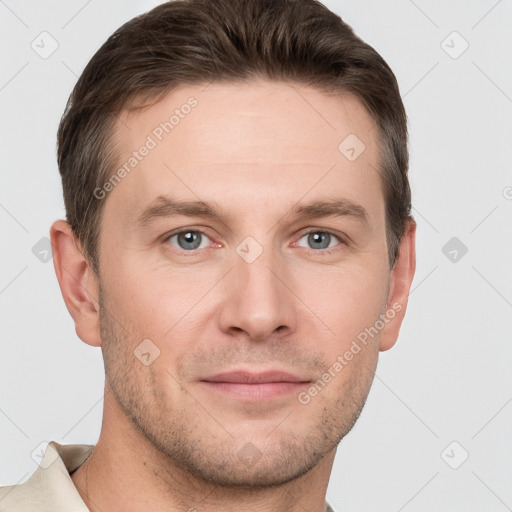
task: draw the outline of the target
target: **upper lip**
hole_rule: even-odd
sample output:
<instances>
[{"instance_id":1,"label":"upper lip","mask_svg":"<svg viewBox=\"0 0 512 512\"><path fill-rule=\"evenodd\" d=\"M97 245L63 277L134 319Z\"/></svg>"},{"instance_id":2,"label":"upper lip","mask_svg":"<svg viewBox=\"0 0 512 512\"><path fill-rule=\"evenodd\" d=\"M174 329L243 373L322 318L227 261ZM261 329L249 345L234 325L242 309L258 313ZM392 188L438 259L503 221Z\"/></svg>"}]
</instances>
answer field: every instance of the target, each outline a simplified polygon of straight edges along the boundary
<instances>
[{"instance_id":1,"label":"upper lip","mask_svg":"<svg viewBox=\"0 0 512 512\"><path fill-rule=\"evenodd\" d=\"M213 382L249 383L250 384L280 382L309 382L309 379L302 378L285 371L267 371L258 373L246 371L233 371L216 374L202 379L202 381Z\"/></svg>"}]
</instances>

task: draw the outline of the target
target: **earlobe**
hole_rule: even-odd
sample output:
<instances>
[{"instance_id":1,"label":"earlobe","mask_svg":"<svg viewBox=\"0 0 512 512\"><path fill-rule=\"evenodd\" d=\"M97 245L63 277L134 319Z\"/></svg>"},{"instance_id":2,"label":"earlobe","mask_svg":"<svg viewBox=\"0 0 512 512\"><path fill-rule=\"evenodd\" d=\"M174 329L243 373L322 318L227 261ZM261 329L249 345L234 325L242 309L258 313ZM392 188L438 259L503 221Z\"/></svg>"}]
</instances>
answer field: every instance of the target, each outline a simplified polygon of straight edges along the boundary
<instances>
[{"instance_id":1,"label":"earlobe","mask_svg":"<svg viewBox=\"0 0 512 512\"><path fill-rule=\"evenodd\" d=\"M99 286L98 277L82 254L79 241L75 237L70 225L65 220L56 220L50 228L50 237L52 245L54 267L64 301L69 312L74 320L76 333L82 341L92 346L101 346L99 327Z\"/></svg>"},{"instance_id":2,"label":"earlobe","mask_svg":"<svg viewBox=\"0 0 512 512\"><path fill-rule=\"evenodd\" d=\"M416 224L412 218L408 223L400 244L399 253L391 274L390 289L386 311L386 315L388 321L381 333L380 345L379 347L380 351L385 351L389 349L396 343L407 306L410 289L414 276L416 264L415 244Z\"/></svg>"}]
</instances>

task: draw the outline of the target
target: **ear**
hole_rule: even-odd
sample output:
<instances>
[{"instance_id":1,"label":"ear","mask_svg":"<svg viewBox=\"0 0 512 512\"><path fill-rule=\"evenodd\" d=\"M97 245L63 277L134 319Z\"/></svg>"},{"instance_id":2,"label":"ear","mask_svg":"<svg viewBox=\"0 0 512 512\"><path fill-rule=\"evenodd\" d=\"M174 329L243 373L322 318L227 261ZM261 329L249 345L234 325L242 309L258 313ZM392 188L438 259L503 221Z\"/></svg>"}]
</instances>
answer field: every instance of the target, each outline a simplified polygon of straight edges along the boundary
<instances>
[{"instance_id":1,"label":"ear","mask_svg":"<svg viewBox=\"0 0 512 512\"><path fill-rule=\"evenodd\" d=\"M99 326L99 281L98 277L82 254L80 242L76 239L69 223L63 220L56 220L50 228L50 236L52 247L54 267L64 301L69 312L74 320L76 333L81 340L92 346L100 346L101 342Z\"/></svg>"},{"instance_id":2,"label":"ear","mask_svg":"<svg viewBox=\"0 0 512 512\"><path fill-rule=\"evenodd\" d=\"M385 351L391 348L396 342L398 338L399 332L406 310L410 288L413 280L416 266L415 239L416 229L416 225L415 221L411 219L408 223L405 231L400 243L399 252L392 271L386 311L386 316L388 321L381 332L380 345L379 347L380 351Z\"/></svg>"}]
</instances>

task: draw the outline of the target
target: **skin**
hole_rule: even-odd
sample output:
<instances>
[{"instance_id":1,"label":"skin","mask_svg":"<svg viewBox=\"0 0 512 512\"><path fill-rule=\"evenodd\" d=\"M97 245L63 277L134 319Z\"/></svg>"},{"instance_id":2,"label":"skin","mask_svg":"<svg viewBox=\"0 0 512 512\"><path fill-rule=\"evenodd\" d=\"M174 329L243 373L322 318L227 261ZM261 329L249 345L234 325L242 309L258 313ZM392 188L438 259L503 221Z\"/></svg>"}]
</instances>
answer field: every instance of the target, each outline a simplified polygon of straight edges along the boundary
<instances>
[{"instance_id":1,"label":"skin","mask_svg":"<svg viewBox=\"0 0 512 512\"><path fill-rule=\"evenodd\" d=\"M100 232L99 277L92 271L66 221L58 220L51 227L55 269L66 305L74 320L78 336L88 345L102 347L106 373L103 421L100 438L90 458L71 477L90 511L177 511L278 510L323 512L325 495L338 443L350 431L364 404L372 382L379 352L391 348L397 339L415 269L415 224L411 221L402 240L398 259L391 271L387 258L384 200L377 165L377 135L373 121L360 102L350 95L331 96L309 87L260 80L244 84L181 85L147 110L121 113L113 138L121 166L163 120L193 96L199 104L106 196ZM279 368L310 382L280 397L252 400L222 392L202 381L207 376L235 369L257 372ZM210 202L223 210L217 219L176 215L139 227L137 217L150 202L163 193L181 200ZM306 405L299 402L297 392L307 390L349 349L358 335L394 306L402 308ZM352 214L300 220L291 211L295 205L343 197L367 210L367 224ZM337 147L352 132L367 146L357 160L349 161ZM133 353L144 339L150 339L161 354L147 367ZM236 250L249 235L258 243L263 252L250 264ZM202 232L201 247L191 252L190 240L171 235L178 227ZM330 254L305 232L310 228L326 235ZM242 460L249 449L255 458Z\"/></svg>"}]
</instances>

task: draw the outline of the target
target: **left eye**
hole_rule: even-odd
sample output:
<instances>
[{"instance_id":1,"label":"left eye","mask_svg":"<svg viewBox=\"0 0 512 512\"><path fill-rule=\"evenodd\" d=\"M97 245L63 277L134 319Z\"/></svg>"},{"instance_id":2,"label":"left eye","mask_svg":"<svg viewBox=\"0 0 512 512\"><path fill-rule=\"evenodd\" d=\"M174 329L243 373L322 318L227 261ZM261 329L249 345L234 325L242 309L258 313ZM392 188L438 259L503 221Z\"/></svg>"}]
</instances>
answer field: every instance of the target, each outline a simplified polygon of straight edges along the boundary
<instances>
[{"instance_id":1,"label":"left eye","mask_svg":"<svg viewBox=\"0 0 512 512\"><path fill-rule=\"evenodd\" d=\"M178 245L178 248L186 251L200 249L207 247L208 243L203 243L204 239L209 240L209 239L205 234L200 231L189 230L185 230L174 234L168 237L168 241L173 245L171 241L175 238Z\"/></svg>"},{"instance_id":2,"label":"left eye","mask_svg":"<svg viewBox=\"0 0 512 512\"><path fill-rule=\"evenodd\" d=\"M311 231L302 236L300 240L306 238L306 243L311 244L308 248L313 249L321 249L319 250L327 249L333 247L338 244L329 245L332 242L341 242L341 239L337 236L327 231Z\"/></svg>"}]
</instances>

